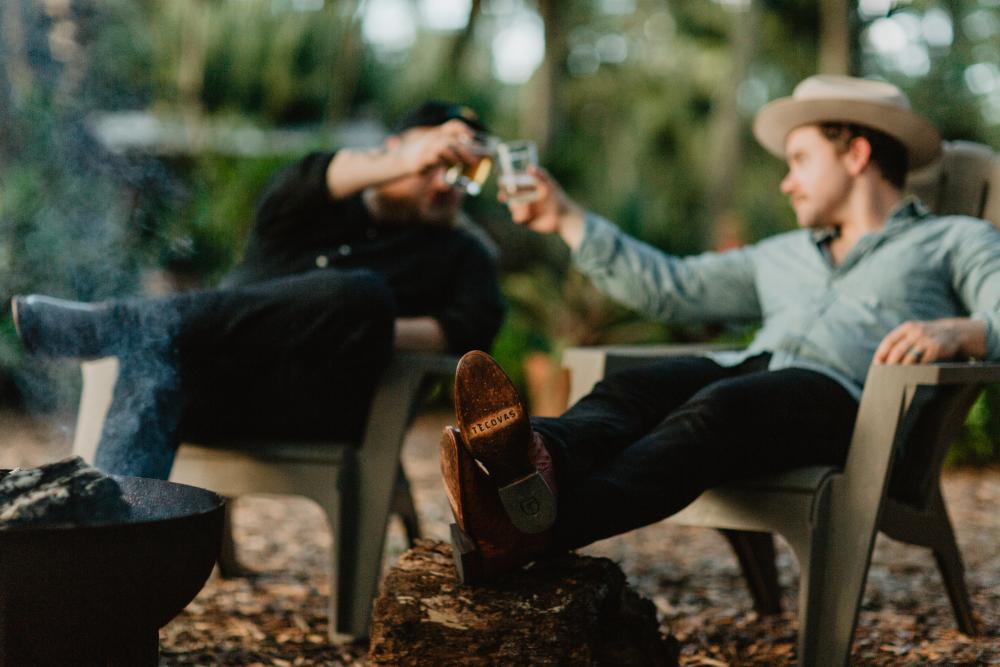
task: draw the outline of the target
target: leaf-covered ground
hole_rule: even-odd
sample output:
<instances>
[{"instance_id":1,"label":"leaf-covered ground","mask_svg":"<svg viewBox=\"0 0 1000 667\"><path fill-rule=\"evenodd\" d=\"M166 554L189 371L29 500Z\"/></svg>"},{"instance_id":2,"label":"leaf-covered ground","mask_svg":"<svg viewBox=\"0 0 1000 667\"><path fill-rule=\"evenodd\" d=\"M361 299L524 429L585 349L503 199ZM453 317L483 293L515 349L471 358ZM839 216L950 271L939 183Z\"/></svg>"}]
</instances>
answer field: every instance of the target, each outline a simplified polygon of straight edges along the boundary
<instances>
[{"instance_id":1,"label":"leaf-covered ground","mask_svg":"<svg viewBox=\"0 0 1000 667\"><path fill-rule=\"evenodd\" d=\"M319 509L302 499L258 496L241 499L237 512L237 536L245 563L264 573L255 579L223 580L214 574L194 602L161 631L161 665L362 665L367 648L362 642L328 642L326 635L326 600L329 589L325 568L330 538ZM965 560L967 582L986 635L974 638L957 633L951 610L930 552L879 537L867 586L851 661L861 665L1000 664L1000 469L952 472L946 474L944 491ZM673 634L682 644L682 665L775 665L794 664L796 565L790 551L779 540L779 562L786 612L778 617L760 618L755 613L728 545L715 531L658 525L588 547L587 553L609 557L620 563L634 586L658 606L664 632ZM407 442L403 460L412 481L425 535L445 540L450 517L438 475L436 441L443 416L423 418ZM26 454L14 455L8 447L0 458L0 466L41 462L45 455L29 448ZM393 522L386 568L404 548L401 529ZM17 432L22 441L52 435L31 430ZM9 433L18 428L0 415L0 424Z\"/></svg>"}]
</instances>

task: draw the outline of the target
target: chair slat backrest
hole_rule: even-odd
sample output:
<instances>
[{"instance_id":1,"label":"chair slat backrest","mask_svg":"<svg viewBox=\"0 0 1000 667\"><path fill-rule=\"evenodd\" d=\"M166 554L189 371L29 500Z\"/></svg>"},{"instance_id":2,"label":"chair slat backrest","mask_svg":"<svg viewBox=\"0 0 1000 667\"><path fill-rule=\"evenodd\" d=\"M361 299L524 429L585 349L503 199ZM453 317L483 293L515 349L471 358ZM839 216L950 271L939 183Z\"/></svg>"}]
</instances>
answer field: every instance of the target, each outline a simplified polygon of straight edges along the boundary
<instances>
[{"instance_id":1,"label":"chair slat backrest","mask_svg":"<svg viewBox=\"0 0 1000 667\"><path fill-rule=\"evenodd\" d=\"M959 432L965 413L979 391L974 388L960 387L921 387L899 432L900 446L894 466L889 493L891 497L916 507L925 507L937 487L942 462L949 445ZM906 191L917 195L938 215L960 214L986 219L1000 228L1000 156L987 146L970 142L944 142L942 158L930 166L909 175Z\"/></svg>"},{"instance_id":2,"label":"chair slat backrest","mask_svg":"<svg viewBox=\"0 0 1000 667\"><path fill-rule=\"evenodd\" d=\"M938 215L960 214L987 219L1000 228L1000 156L988 146L971 142L955 141L944 143L942 158L931 165L909 175L906 190L917 195Z\"/></svg>"}]
</instances>

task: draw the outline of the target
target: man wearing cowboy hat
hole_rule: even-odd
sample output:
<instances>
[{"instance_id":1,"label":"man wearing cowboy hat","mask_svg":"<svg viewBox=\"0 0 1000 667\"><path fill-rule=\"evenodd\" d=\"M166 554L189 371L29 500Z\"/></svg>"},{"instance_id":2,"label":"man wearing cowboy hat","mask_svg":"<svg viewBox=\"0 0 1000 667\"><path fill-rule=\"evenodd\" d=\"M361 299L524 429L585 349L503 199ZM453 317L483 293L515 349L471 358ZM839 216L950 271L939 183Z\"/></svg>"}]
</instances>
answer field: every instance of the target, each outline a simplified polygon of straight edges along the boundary
<instances>
[{"instance_id":1,"label":"man wearing cowboy hat","mask_svg":"<svg viewBox=\"0 0 1000 667\"><path fill-rule=\"evenodd\" d=\"M539 232L558 233L571 249L574 262L606 295L658 319L680 322L759 321L763 324L744 352L675 357L609 376L559 418L529 418L503 371L485 353L473 352L462 358L456 380L457 429L446 430L442 445L442 470L460 531L455 538L467 572L487 576L519 564L550 548L573 548L655 522L682 509L703 491L719 484L803 465L844 463L865 375L871 363L917 364L952 358L1000 358L1000 233L985 221L956 216L935 217L918 200L902 195L906 171L932 162L940 153L940 136L928 121L911 111L904 93L888 83L838 76L813 76L798 85L793 95L765 106L755 118L754 135L769 152L788 161L789 172L780 183L802 228L733 251L678 258L626 236L618 227L571 201L548 174L538 169L538 200L510 206L514 220ZM486 477L472 459L477 459L491 475Z\"/></svg>"}]
</instances>

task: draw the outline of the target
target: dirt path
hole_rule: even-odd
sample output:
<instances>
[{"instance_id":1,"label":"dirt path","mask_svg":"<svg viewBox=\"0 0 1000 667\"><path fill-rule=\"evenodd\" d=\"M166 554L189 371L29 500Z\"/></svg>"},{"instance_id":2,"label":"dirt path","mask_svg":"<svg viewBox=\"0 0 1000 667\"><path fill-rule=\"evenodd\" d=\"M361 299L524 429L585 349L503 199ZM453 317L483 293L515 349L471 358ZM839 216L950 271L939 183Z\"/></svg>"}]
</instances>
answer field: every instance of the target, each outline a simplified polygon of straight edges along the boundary
<instances>
[{"instance_id":1,"label":"dirt path","mask_svg":"<svg viewBox=\"0 0 1000 667\"><path fill-rule=\"evenodd\" d=\"M161 631L162 665L327 665L364 664L365 645L348 642L332 645L326 642L325 600L329 590L325 569L330 537L318 508L299 498L251 497L240 500L236 531L244 561L266 574L253 580L224 581L214 574L202 592L185 611ZM878 538L853 651L853 663L866 665L927 664L1000 664L1000 469L948 472L943 489L964 555L974 605L986 630L986 637L970 638L955 632L950 607L929 552ZM682 663L692 665L748 664L759 665L792 664L796 626L794 611L798 569L789 549L779 539L779 567L787 612L779 617L757 618L727 543L713 531L659 524L591 546L585 552L619 561L635 587L657 604L665 631L678 636L683 646ZM426 536L445 540L450 516L439 479L436 455L437 437L447 415L423 416L408 438L404 456ZM0 413L5 445L0 451L0 466L32 465L68 452L68 428L33 423L15 415ZM394 522L389 534L387 566L405 548L401 530Z\"/></svg>"}]
</instances>

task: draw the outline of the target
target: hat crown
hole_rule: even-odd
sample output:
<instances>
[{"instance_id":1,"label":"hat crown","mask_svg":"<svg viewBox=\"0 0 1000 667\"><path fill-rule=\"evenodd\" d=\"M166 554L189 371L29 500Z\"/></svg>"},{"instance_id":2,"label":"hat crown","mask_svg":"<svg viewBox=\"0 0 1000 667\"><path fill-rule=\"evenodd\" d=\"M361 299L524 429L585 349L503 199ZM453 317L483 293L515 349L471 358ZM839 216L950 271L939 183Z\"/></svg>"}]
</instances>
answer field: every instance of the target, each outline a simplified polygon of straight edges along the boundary
<instances>
[{"instance_id":1,"label":"hat crown","mask_svg":"<svg viewBox=\"0 0 1000 667\"><path fill-rule=\"evenodd\" d=\"M793 91L793 99L802 100L834 99L856 101L890 106L909 111L911 107L908 97L897 87L887 82L836 75L814 75L800 82Z\"/></svg>"}]
</instances>

